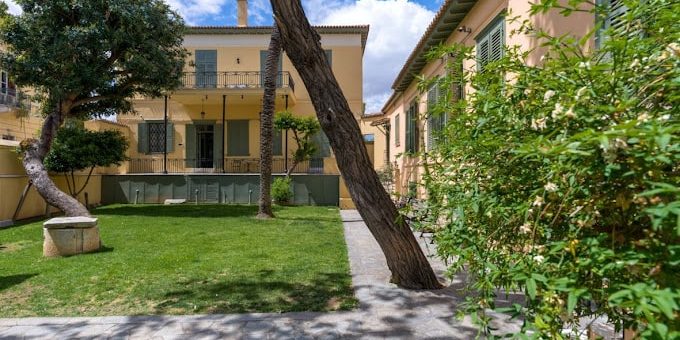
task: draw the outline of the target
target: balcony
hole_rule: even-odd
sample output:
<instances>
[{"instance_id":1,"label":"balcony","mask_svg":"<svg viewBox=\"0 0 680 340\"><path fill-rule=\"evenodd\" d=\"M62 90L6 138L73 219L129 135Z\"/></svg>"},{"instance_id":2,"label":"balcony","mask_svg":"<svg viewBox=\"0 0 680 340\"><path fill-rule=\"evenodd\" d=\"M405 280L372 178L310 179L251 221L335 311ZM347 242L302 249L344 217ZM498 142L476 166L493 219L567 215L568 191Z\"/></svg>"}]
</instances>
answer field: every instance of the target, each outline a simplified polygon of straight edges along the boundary
<instances>
[{"instance_id":1,"label":"balcony","mask_svg":"<svg viewBox=\"0 0 680 340\"><path fill-rule=\"evenodd\" d=\"M223 164L219 164L221 160L207 159L187 159L169 158L167 161L167 172L171 174L210 173L251 174L259 174L259 158L227 158L223 160ZM156 158L137 158L127 160L127 174L143 174L164 173L164 160ZM325 174L324 163L324 158L314 158L307 161L300 163L293 172L295 174ZM272 170L273 174L281 174L286 172L285 163L284 159L276 158L272 162ZM289 165L292 165L292 160L289 160Z\"/></svg>"},{"instance_id":2,"label":"balcony","mask_svg":"<svg viewBox=\"0 0 680 340\"><path fill-rule=\"evenodd\" d=\"M0 90L0 112L6 112L12 110L19 110L16 112L30 112L31 106L31 102L28 96L22 92L17 90L13 88L4 88Z\"/></svg>"},{"instance_id":3,"label":"balcony","mask_svg":"<svg viewBox=\"0 0 680 340\"><path fill-rule=\"evenodd\" d=\"M201 90L210 89L263 89L264 85L264 73L257 71L245 71L241 72L231 71L225 72L183 72L181 79L181 89L197 89ZM295 84L289 71L278 72L277 82L276 87L280 89L286 89L295 90Z\"/></svg>"}]
</instances>

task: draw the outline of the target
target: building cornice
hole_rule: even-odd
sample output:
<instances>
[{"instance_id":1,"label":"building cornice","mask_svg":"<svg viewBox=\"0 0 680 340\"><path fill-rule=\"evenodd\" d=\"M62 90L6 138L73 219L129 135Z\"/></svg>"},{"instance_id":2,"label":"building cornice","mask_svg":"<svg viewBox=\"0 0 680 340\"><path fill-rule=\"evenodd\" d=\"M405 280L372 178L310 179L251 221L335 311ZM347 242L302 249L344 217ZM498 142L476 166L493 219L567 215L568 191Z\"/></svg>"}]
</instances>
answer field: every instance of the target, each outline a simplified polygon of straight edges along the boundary
<instances>
[{"instance_id":1,"label":"building cornice","mask_svg":"<svg viewBox=\"0 0 680 340\"><path fill-rule=\"evenodd\" d=\"M384 113L391 103L398 97L398 93L405 91L411 84L415 78L423 69L428 63L426 55L432 48L444 43L458 27L478 0L446 0L435 16L425 32L409 56L395 80L392 86L394 92L388 100L383 108Z\"/></svg>"},{"instance_id":2,"label":"building cornice","mask_svg":"<svg viewBox=\"0 0 680 340\"><path fill-rule=\"evenodd\" d=\"M189 26L187 30L186 34L205 34L203 35L229 34L233 35L238 34L256 34L271 35L274 26L249 26L245 27L231 26ZM319 34L361 34L361 40L362 50L364 52L369 32L369 25L346 25L338 26L322 25L320 26L313 26Z\"/></svg>"}]
</instances>

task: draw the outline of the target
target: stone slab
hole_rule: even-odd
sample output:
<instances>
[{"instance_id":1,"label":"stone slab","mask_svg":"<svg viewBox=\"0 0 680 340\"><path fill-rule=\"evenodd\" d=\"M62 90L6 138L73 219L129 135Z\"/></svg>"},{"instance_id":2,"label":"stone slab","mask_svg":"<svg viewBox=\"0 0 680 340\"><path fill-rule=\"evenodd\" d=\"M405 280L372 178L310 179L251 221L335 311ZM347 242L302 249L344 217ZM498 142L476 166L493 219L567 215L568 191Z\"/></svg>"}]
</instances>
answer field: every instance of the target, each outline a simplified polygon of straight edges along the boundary
<instances>
[{"instance_id":1,"label":"stone slab","mask_svg":"<svg viewBox=\"0 0 680 340\"><path fill-rule=\"evenodd\" d=\"M164 205L169 205L182 204L186 203L186 199L167 199L164 201Z\"/></svg>"},{"instance_id":2,"label":"stone slab","mask_svg":"<svg viewBox=\"0 0 680 340\"><path fill-rule=\"evenodd\" d=\"M60 217L58 218L53 218L48 220L43 223L44 228L50 229L81 228L89 228L97 226L98 218L84 217Z\"/></svg>"},{"instance_id":3,"label":"stone slab","mask_svg":"<svg viewBox=\"0 0 680 340\"><path fill-rule=\"evenodd\" d=\"M91 227L87 228L65 229L55 229L43 228L44 239L43 248L43 255L46 257L55 257L81 254L99 250L101 246L99 231L98 227Z\"/></svg>"}]
</instances>

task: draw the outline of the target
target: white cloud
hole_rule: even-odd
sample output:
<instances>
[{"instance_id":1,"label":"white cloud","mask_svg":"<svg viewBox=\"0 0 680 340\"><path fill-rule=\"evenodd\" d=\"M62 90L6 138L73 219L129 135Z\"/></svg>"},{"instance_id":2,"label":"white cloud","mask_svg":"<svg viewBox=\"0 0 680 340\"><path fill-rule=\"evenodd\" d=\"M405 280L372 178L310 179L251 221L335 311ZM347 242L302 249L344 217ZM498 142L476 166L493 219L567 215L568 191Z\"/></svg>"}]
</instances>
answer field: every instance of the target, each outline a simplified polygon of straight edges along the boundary
<instances>
[{"instance_id":1,"label":"white cloud","mask_svg":"<svg viewBox=\"0 0 680 340\"><path fill-rule=\"evenodd\" d=\"M364 58L364 97L367 104L367 113L378 112L391 93L391 86L409 54L413 49L433 18L435 13L418 4L404 0L361 0L328 10L311 11L307 13L310 18L321 17L319 23L336 25L359 24L370 24L370 31ZM311 0L307 2L322 2L319 0Z\"/></svg>"},{"instance_id":2,"label":"white cloud","mask_svg":"<svg viewBox=\"0 0 680 340\"><path fill-rule=\"evenodd\" d=\"M370 31L364 58L364 98L367 104L367 112L378 112L391 93L391 85L406 59L420 38L434 16L434 12L412 1L402 0L302 0L308 18L312 24L344 25L361 24L370 24ZM199 25L209 23L220 25L236 24L236 0L164 0L191 25ZM269 0L249 0L249 25L271 25L272 13ZM22 10L13 0L0 0L7 3L11 13L17 14Z\"/></svg>"},{"instance_id":3,"label":"white cloud","mask_svg":"<svg viewBox=\"0 0 680 340\"><path fill-rule=\"evenodd\" d=\"M228 2L232 5L234 1L224 0L165 0L169 5L183 17L188 24L193 25L198 25L202 19L204 19L208 16L218 16L224 14L224 8Z\"/></svg>"},{"instance_id":4,"label":"white cloud","mask_svg":"<svg viewBox=\"0 0 680 340\"><path fill-rule=\"evenodd\" d=\"M21 13L22 11L20 6L16 4L13 0L2 0L2 2L4 2L8 5L8 9L9 13L16 15Z\"/></svg>"}]
</instances>

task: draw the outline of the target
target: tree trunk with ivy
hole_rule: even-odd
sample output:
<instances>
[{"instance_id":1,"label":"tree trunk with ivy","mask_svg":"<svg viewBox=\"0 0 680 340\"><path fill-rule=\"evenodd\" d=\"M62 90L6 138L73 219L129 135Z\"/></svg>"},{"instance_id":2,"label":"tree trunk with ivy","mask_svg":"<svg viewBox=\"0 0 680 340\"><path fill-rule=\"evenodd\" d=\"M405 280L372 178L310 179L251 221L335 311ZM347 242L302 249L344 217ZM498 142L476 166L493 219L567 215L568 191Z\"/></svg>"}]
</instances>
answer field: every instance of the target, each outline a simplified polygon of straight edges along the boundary
<instances>
[{"instance_id":1,"label":"tree trunk with ivy","mask_svg":"<svg viewBox=\"0 0 680 340\"><path fill-rule=\"evenodd\" d=\"M273 218L271 191L272 176L273 140L273 119L275 108L276 82L278 74L278 62L281 52L280 34L276 26L272 33L265 66L264 84L263 107L260 117L260 193L258 218Z\"/></svg>"},{"instance_id":2,"label":"tree trunk with ivy","mask_svg":"<svg viewBox=\"0 0 680 340\"><path fill-rule=\"evenodd\" d=\"M390 197L381 184L377 174L373 168L363 142L359 126L332 72L320 43L320 36L311 26L306 18L300 1L280 0L271 0L275 18L280 32L283 47L304 82L314 106L320 123L329 140L336 157L339 168L347 184L350 193L362 217L383 251L392 274L392 282L402 287L412 289L437 289L442 287L411 230L396 208Z\"/></svg>"}]
</instances>

